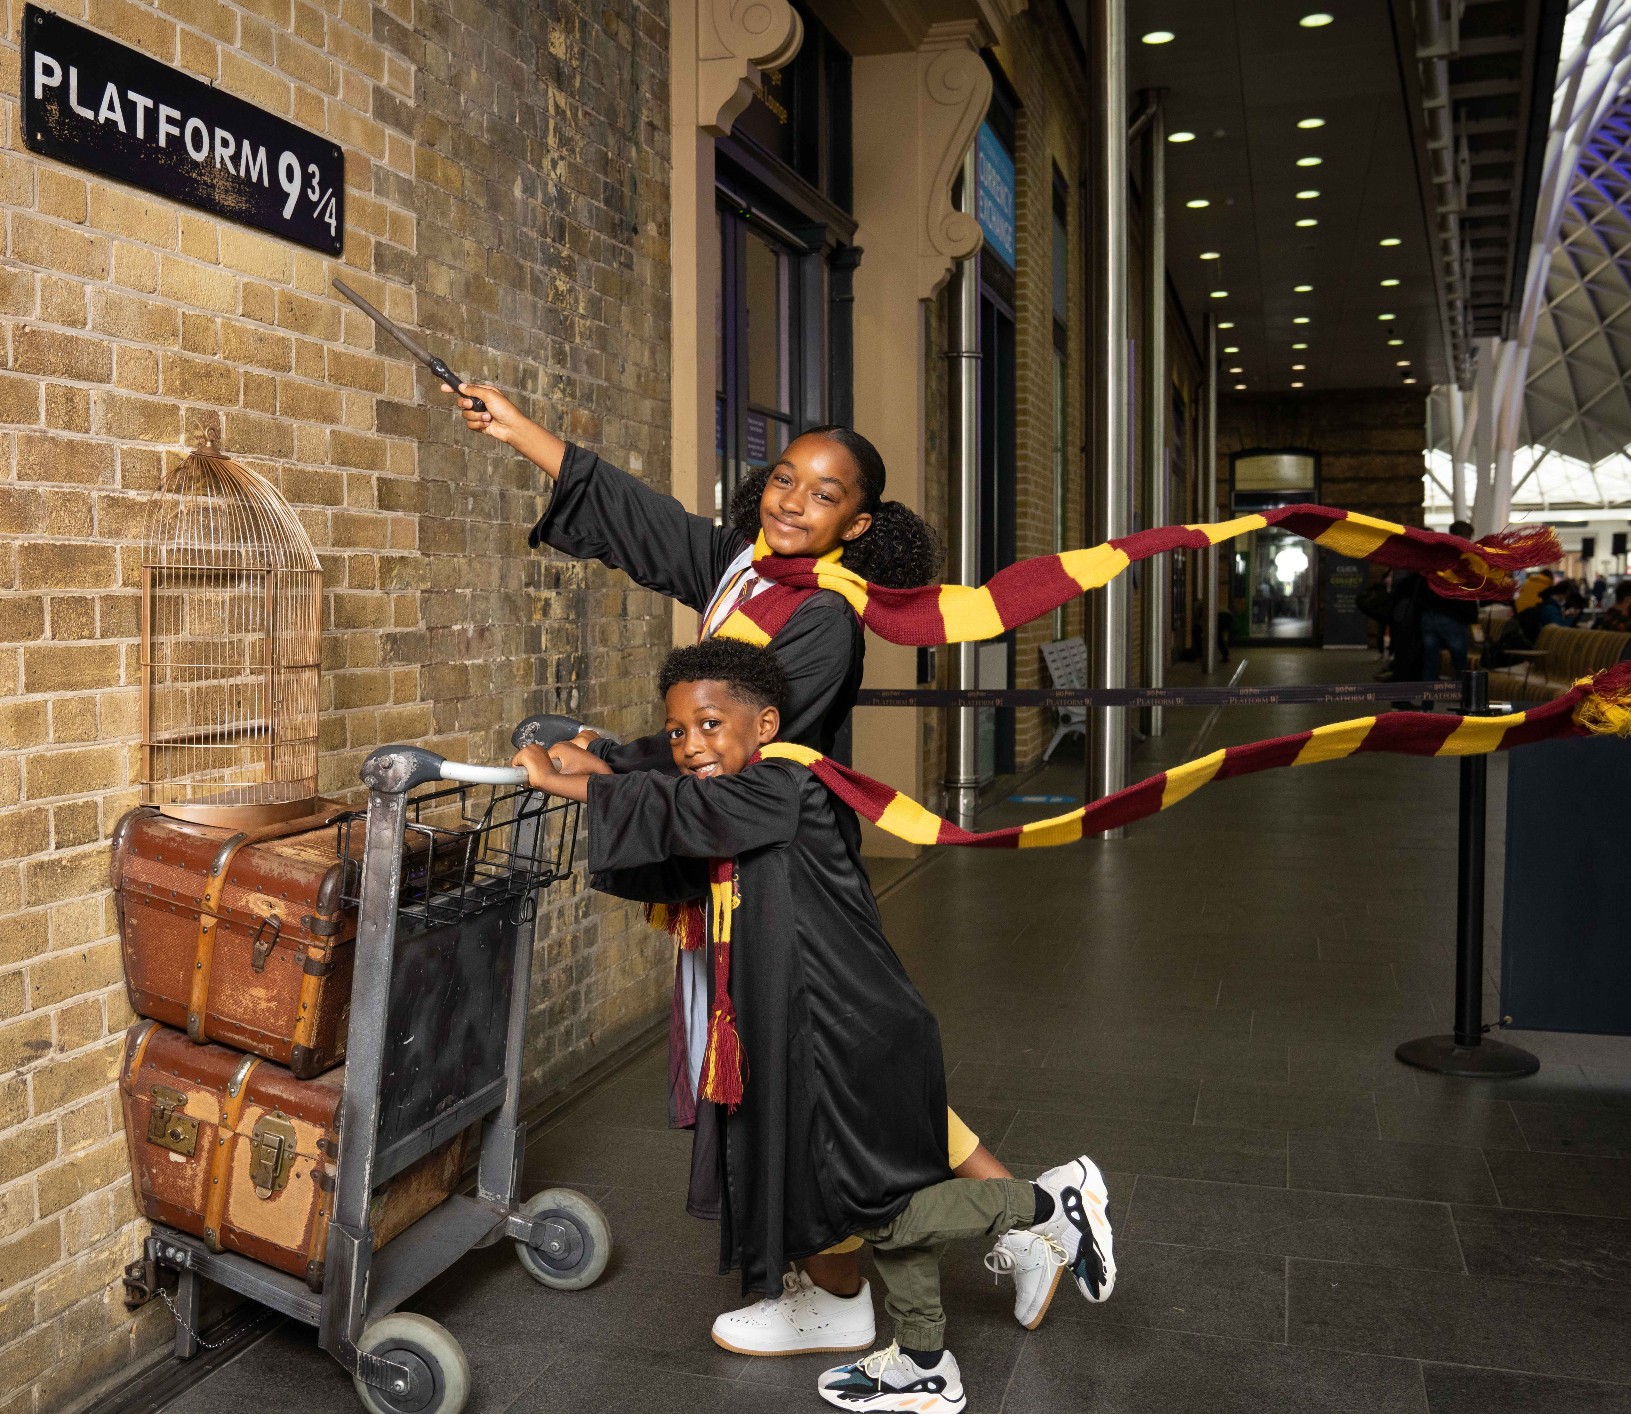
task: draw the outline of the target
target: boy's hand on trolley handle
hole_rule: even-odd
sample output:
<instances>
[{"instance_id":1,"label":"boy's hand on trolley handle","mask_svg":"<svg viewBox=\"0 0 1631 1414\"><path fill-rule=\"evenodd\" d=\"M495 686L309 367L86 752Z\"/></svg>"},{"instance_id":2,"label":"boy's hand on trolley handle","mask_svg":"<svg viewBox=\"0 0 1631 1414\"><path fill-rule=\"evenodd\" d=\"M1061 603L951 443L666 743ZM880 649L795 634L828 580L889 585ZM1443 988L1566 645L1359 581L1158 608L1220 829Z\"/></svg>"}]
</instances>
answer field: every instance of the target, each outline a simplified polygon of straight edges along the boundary
<instances>
[{"instance_id":1,"label":"boy's hand on trolley handle","mask_svg":"<svg viewBox=\"0 0 1631 1414\"><path fill-rule=\"evenodd\" d=\"M511 764L526 769L529 788L581 803L586 803L588 791L588 774L568 772L554 758L553 753L561 753L562 745L549 748L537 745L528 745L520 749L512 759Z\"/></svg>"},{"instance_id":2,"label":"boy's hand on trolley handle","mask_svg":"<svg viewBox=\"0 0 1631 1414\"><path fill-rule=\"evenodd\" d=\"M564 775L612 774L612 768L608 763L585 748L582 744L585 732L577 737L557 743L547 749L554 768ZM591 731L587 733L589 740L597 739L598 734Z\"/></svg>"}]
</instances>

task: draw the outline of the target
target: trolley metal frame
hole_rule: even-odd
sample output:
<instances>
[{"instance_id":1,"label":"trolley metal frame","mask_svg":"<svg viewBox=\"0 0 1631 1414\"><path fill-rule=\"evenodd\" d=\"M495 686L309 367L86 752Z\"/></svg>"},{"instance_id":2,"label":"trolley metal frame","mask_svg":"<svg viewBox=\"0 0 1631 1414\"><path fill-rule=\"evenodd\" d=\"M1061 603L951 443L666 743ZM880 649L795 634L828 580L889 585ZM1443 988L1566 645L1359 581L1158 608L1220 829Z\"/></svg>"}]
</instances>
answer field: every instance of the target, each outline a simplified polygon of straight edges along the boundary
<instances>
[{"instance_id":1,"label":"trolley metal frame","mask_svg":"<svg viewBox=\"0 0 1631 1414\"><path fill-rule=\"evenodd\" d=\"M339 1153L322 1291L314 1292L301 1279L157 1224L145 1247L148 1295L161 1268L178 1273L176 1355L185 1360L197 1354L201 1281L213 1281L317 1329L318 1343L352 1374L366 1406L387 1411L450 1412L463 1404L442 1399L442 1370L413 1341L371 1342L369 1329L470 1250L510 1238L531 1275L546 1284L575 1290L602 1272L611 1244L604 1218L588 1198L554 1189L523 1205L516 1201L527 1136L520 1114L520 1078L528 1012L537 890L571 872L578 807L526 791L524 770L452 762L419 747L396 745L374 750L359 772L369 791L357 897L359 913L345 1080L339 1111ZM477 1120L484 1121L474 1196L454 1195L375 1252L369 1225L370 1200L378 1187ZM580 730L572 718L531 717L514 732L515 745L560 743ZM471 788L492 787L478 821L450 830L434 819L466 808ZM443 1340L461 1365L457 1342L427 1319L412 1318ZM344 821L339 827L341 858L353 858ZM420 849L404 851L412 832L427 836ZM500 1012L508 1017L501 1037L490 1022ZM460 1018L460 1000L483 1014Z\"/></svg>"}]
</instances>

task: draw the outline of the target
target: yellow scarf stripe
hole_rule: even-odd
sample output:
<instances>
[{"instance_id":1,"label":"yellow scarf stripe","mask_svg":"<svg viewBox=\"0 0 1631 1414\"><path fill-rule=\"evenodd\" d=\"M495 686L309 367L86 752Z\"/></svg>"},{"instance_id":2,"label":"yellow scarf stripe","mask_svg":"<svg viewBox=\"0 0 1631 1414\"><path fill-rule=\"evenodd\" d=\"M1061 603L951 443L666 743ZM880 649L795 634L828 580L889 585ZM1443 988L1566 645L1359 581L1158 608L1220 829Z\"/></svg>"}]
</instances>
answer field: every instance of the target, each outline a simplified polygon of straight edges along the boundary
<instances>
[{"instance_id":1,"label":"yellow scarf stripe","mask_svg":"<svg viewBox=\"0 0 1631 1414\"><path fill-rule=\"evenodd\" d=\"M1374 726L1376 718L1373 716L1316 727L1295 760L1290 764L1297 766L1316 764L1344 758L1359 748Z\"/></svg>"}]
</instances>

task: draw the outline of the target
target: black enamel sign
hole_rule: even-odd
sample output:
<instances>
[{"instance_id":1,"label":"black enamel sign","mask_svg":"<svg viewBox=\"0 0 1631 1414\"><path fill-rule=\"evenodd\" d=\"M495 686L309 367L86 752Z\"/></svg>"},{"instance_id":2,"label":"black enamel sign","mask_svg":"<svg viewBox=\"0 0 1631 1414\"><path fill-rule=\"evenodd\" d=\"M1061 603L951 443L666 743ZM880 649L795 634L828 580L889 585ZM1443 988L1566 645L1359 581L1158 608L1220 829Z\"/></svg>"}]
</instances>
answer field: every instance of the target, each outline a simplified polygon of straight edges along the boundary
<instances>
[{"instance_id":1,"label":"black enamel sign","mask_svg":"<svg viewBox=\"0 0 1631 1414\"><path fill-rule=\"evenodd\" d=\"M23 23L22 124L26 146L32 151L82 167L329 254L341 253L344 228L344 174L342 150L335 143L63 18L29 5Z\"/></svg>"}]
</instances>

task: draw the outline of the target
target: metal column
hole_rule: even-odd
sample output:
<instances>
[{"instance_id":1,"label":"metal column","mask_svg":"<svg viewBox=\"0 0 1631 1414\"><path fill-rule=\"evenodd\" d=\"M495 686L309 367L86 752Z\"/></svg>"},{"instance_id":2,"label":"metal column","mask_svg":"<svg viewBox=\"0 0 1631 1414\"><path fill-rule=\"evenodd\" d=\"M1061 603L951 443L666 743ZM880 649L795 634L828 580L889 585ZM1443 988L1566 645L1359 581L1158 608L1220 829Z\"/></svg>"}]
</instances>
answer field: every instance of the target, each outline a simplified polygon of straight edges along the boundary
<instances>
[{"instance_id":1,"label":"metal column","mask_svg":"<svg viewBox=\"0 0 1631 1414\"><path fill-rule=\"evenodd\" d=\"M979 326L979 253L958 263L956 271L956 313L949 354L955 369L957 516L954 551L954 578L964 584L979 584L979 529L978 506L980 375ZM953 709L951 716L952 739L948 756L953 771L947 782L948 808L952 819L966 830L974 828L979 786L977 709L969 705ZM977 687L978 644L970 642L955 645L957 688L966 691ZM961 209L973 213L976 178L974 150L972 145L963 163Z\"/></svg>"},{"instance_id":2,"label":"metal column","mask_svg":"<svg viewBox=\"0 0 1631 1414\"><path fill-rule=\"evenodd\" d=\"M1090 543L1127 535L1130 531L1132 478L1129 457L1126 210L1127 204L1127 124L1125 0L1092 0L1089 18L1093 51L1098 70L1092 88L1098 99L1091 168L1094 233L1094 345L1089 363L1094 455L1090 458L1092 524ZM1130 579L1122 574L1090 597L1090 684L1097 688L1129 687L1130 631ZM1126 707L1098 708L1089 714L1086 800L1107 796L1128 784L1129 740ZM1103 837L1120 838L1125 831L1118 828Z\"/></svg>"},{"instance_id":3,"label":"metal column","mask_svg":"<svg viewBox=\"0 0 1631 1414\"><path fill-rule=\"evenodd\" d=\"M1217 494L1217 385L1218 359L1216 317L1209 310L1205 317L1205 413L1202 443L1202 471L1203 503L1199 510L1199 519L1204 522L1218 519ZM1216 671L1219 657L1218 612L1218 551L1213 544L1203 551L1201 564L1203 625L1205 650L1203 664L1206 674Z\"/></svg>"},{"instance_id":4,"label":"metal column","mask_svg":"<svg viewBox=\"0 0 1631 1414\"><path fill-rule=\"evenodd\" d=\"M1150 112L1143 136L1141 187L1144 239L1144 334L1140 381L1144 404L1142 448L1146 528L1162 526L1170 521L1166 455L1169 388L1166 353L1164 118L1161 90L1152 90L1145 96ZM1146 687L1164 688L1170 640L1170 569L1168 553L1151 558L1144 569L1143 632ZM1159 705L1146 708L1148 734L1154 738L1164 734L1164 709Z\"/></svg>"}]
</instances>

